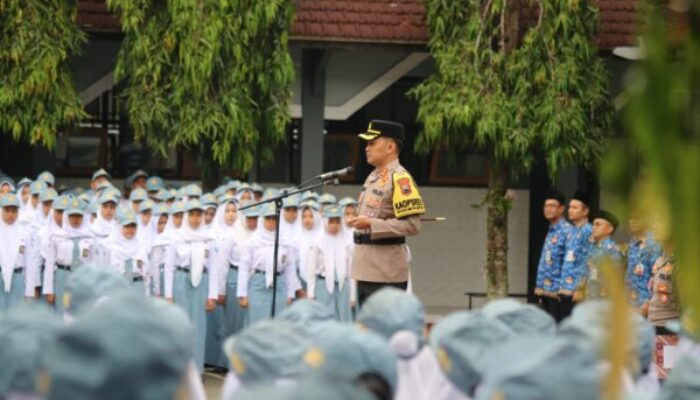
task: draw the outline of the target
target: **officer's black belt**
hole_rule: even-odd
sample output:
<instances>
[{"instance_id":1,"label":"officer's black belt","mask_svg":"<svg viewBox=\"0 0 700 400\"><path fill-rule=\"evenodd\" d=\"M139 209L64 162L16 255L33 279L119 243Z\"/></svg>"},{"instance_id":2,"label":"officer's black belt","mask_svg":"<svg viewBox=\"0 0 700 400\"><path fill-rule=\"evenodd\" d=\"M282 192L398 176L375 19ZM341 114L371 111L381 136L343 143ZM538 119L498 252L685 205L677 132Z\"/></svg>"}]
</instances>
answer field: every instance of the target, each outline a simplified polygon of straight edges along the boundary
<instances>
[{"instance_id":1,"label":"officer's black belt","mask_svg":"<svg viewBox=\"0 0 700 400\"><path fill-rule=\"evenodd\" d=\"M371 239L371 234L354 234L354 243L358 245L398 245L407 243L405 237L390 238L378 239Z\"/></svg>"},{"instance_id":2,"label":"officer's black belt","mask_svg":"<svg viewBox=\"0 0 700 400\"><path fill-rule=\"evenodd\" d=\"M65 271L70 272L72 271L72 266L66 265L59 265L57 264L56 266L57 268Z\"/></svg>"},{"instance_id":3,"label":"officer's black belt","mask_svg":"<svg viewBox=\"0 0 700 400\"><path fill-rule=\"evenodd\" d=\"M134 276L132 279L133 282L136 282L143 281L143 276Z\"/></svg>"},{"instance_id":4,"label":"officer's black belt","mask_svg":"<svg viewBox=\"0 0 700 400\"><path fill-rule=\"evenodd\" d=\"M22 272L24 268L22 267L18 267L13 269L13 273L20 273Z\"/></svg>"},{"instance_id":5,"label":"officer's black belt","mask_svg":"<svg viewBox=\"0 0 700 400\"><path fill-rule=\"evenodd\" d=\"M191 268L187 267L183 267L179 266L175 269L178 271L180 271L188 273L190 272ZM203 273L205 274L207 273L207 269L203 269Z\"/></svg>"},{"instance_id":6,"label":"officer's black belt","mask_svg":"<svg viewBox=\"0 0 700 400\"><path fill-rule=\"evenodd\" d=\"M230 264L232 265L229 265L229 268L232 270L238 271L236 270L238 270L238 266L234 265Z\"/></svg>"}]
</instances>

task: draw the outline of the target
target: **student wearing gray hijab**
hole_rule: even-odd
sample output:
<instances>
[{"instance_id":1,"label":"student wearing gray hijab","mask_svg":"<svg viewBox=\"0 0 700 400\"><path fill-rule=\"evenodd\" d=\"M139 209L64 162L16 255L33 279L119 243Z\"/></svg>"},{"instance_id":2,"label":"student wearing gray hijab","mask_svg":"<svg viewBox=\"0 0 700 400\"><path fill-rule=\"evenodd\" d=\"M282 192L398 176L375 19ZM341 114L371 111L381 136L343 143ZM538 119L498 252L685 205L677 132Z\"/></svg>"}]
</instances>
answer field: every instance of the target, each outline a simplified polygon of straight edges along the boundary
<instances>
[{"instance_id":1,"label":"student wearing gray hijab","mask_svg":"<svg viewBox=\"0 0 700 400\"><path fill-rule=\"evenodd\" d=\"M37 303L21 303L14 307L0 318L0 366L0 398L8 400L40 400L41 387L37 384L43 381L42 372L46 365L46 357L47 349L52 346L63 326L59 317L45 305Z\"/></svg>"},{"instance_id":2,"label":"student wearing gray hijab","mask_svg":"<svg viewBox=\"0 0 700 400\"><path fill-rule=\"evenodd\" d=\"M118 400L175 399L179 391L187 391L186 370L194 357L192 343L183 336L172 332L173 324L168 322L153 301L130 293L123 296L113 297L101 302L78 319L59 335L55 344L48 352L47 371L50 384L46 389L46 400Z\"/></svg>"}]
</instances>

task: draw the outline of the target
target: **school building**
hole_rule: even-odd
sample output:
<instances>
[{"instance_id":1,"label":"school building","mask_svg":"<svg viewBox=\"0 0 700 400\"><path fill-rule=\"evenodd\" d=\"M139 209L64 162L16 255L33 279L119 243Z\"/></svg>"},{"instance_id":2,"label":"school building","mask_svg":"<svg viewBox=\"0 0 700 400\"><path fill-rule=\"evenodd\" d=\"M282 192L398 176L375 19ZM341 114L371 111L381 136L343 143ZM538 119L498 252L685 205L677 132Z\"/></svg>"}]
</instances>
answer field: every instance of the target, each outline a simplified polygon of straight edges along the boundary
<instances>
[{"instance_id":1,"label":"school building","mask_svg":"<svg viewBox=\"0 0 700 400\"><path fill-rule=\"evenodd\" d=\"M423 156L411 151L419 128L416 121L417 105L406 93L433 72L434 66L426 46L428 38L423 3L419 0L297 0L297 14L291 38L291 50L297 73L290 110L294 119L289 128L286 142L277 149L273 165L257 165L246 178L267 185L291 185L325 171L351 166L357 171L328 192L356 196L371 167L365 163L362 144L355 138L371 118L400 121L406 126L408 139L400 161L413 175L425 198L429 216L447 216L446 222L424 223L422 235L409 241L413 252L413 288L430 309L458 307L468 304L465 292L484 292L485 237L486 223L485 211L472 208L482 199L488 181L486 156L477 152L465 152L451 165L440 149ZM0 169L12 176L32 176L45 169L52 170L61 181L84 184L94 170L104 166L117 180L140 168L170 180L199 180L200 172L196 158L184 148L173 148L168 157L154 156L144 144L135 142L120 96L124 84L114 80L115 60L123 39L117 18L106 10L105 0L79 0L78 22L89 35L89 41L80 55L72 58L71 65L77 87L89 116L76 131L61 136L54 152L11 141L8 135L0 135ZM531 293L541 244L546 232L546 223L540 214L543 197L550 184L541 162L529 176L513 184L517 197L510 215L510 291L514 294ZM619 108L624 106L623 78L638 53L639 0L599 0L600 26L596 41L610 73L610 93ZM595 175L585 170L574 169L562 173L557 186L570 196L577 188L598 194Z\"/></svg>"}]
</instances>

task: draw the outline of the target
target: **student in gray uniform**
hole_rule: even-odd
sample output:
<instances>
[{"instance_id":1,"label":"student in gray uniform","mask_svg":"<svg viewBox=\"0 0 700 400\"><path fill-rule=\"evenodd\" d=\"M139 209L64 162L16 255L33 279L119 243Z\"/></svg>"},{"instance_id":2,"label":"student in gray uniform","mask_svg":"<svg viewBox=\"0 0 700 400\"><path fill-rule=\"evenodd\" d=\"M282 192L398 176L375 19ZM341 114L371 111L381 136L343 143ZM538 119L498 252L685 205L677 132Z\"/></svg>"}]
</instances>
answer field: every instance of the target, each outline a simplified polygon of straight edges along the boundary
<instances>
[{"instance_id":1,"label":"student in gray uniform","mask_svg":"<svg viewBox=\"0 0 700 400\"><path fill-rule=\"evenodd\" d=\"M107 298L122 294L132 293L131 285L124 279L123 275L113 268L109 268L102 265L90 264L77 269L74 273L71 274L66 283L64 300L65 312L64 316L68 321L72 321L78 318L91 309L99 302Z\"/></svg>"},{"instance_id":2,"label":"student in gray uniform","mask_svg":"<svg viewBox=\"0 0 700 400\"><path fill-rule=\"evenodd\" d=\"M47 379L49 383L46 396L46 400L106 400L129 399L133 400L186 398L187 384L187 369L192 359L192 345L188 337L173 331L175 325L167 320L167 316L154 302L131 295L110 298L100 302L78 319L59 335L55 344L47 353Z\"/></svg>"},{"instance_id":3,"label":"student in gray uniform","mask_svg":"<svg viewBox=\"0 0 700 400\"><path fill-rule=\"evenodd\" d=\"M377 400L391 400L397 391L397 359L384 338L373 332L360 329L353 325L333 321L316 323L309 326L306 332L311 338L313 345L303 357L304 363L311 372L319 373L334 379L338 379L355 384L366 389L375 395Z\"/></svg>"},{"instance_id":4,"label":"student in gray uniform","mask_svg":"<svg viewBox=\"0 0 700 400\"><path fill-rule=\"evenodd\" d=\"M165 297L184 309L192 322L195 332L195 357L198 367L201 373L204 367L204 357L206 338L206 312L214 310L218 296L218 288L219 268L216 264L217 259L214 239L210 232L203 227L203 208L199 200L189 200L185 206L186 216L180 229L173 236L171 244L167 251L165 263Z\"/></svg>"},{"instance_id":5,"label":"student in gray uniform","mask_svg":"<svg viewBox=\"0 0 700 400\"><path fill-rule=\"evenodd\" d=\"M277 319L262 321L245 329L239 334L228 338L224 344L224 352L228 356L231 368L224 384L222 398L229 398L242 387L264 382L272 385L279 381L285 381L296 380L308 370L302 359L311 347L312 343L308 335L291 322Z\"/></svg>"},{"instance_id":6,"label":"student in gray uniform","mask_svg":"<svg viewBox=\"0 0 700 400\"><path fill-rule=\"evenodd\" d=\"M95 249L96 245L94 236L89 227L88 219L85 215L87 205L76 198L64 198L60 200L63 204L58 207L66 207L63 217L61 228L51 232L49 237L43 285L43 291L49 304L55 304L55 308L59 313L63 313L63 295L67 278L72 272L95 257Z\"/></svg>"},{"instance_id":7,"label":"student in gray uniform","mask_svg":"<svg viewBox=\"0 0 700 400\"><path fill-rule=\"evenodd\" d=\"M0 366L0 398L8 400L38 400L42 399L39 383L47 381L42 377L46 362L46 352L52 345L63 326L62 321L45 305L34 303L25 303L18 305L0 317Z\"/></svg>"},{"instance_id":8,"label":"student in gray uniform","mask_svg":"<svg viewBox=\"0 0 700 400\"><path fill-rule=\"evenodd\" d=\"M234 396L224 400L257 400L261 399L272 400L326 400L330 399L337 400L376 400L376 398L366 390L362 388L344 381L332 379L325 379L318 377L309 377L300 381L295 385L285 385L271 386L268 384L262 384L256 385L250 388L244 388Z\"/></svg>"},{"instance_id":9,"label":"student in gray uniform","mask_svg":"<svg viewBox=\"0 0 700 400\"><path fill-rule=\"evenodd\" d=\"M442 371L449 381L442 380L440 386L431 382L433 399L468 399L473 397L482 381L485 365L483 361L493 349L516 337L512 330L500 321L477 312L460 311L451 314L439 321L431 330L429 343L436 356ZM442 378L437 374L436 379Z\"/></svg>"},{"instance_id":10,"label":"student in gray uniform","mask_svg":"<svg viewBox=\"0 0 700 400\"><path fill-rule=\"evenodd\" d=\"M19 198L13 192L0 198L0 311L3 311L20 302L24 297L34 298L36 285L31 278L35 276L33 269L37 266L32 261L31 255L33 251L29 234L30 230L20 225L19 218L19 209L20 205Z\"/></svg>"}]
</instances>

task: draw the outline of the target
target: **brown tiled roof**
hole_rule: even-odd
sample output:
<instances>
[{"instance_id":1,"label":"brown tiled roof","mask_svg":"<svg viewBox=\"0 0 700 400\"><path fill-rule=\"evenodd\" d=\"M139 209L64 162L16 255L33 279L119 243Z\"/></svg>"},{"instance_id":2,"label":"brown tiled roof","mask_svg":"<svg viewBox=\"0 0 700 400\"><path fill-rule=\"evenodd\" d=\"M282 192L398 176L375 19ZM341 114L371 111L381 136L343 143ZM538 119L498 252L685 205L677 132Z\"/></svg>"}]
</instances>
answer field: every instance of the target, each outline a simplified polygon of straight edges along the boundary
<instances>
[{"instance_id":1,"label":"brown tiled roof","mask_svg":"<svg viewBox=\"0 0 700 400\"><path fill-rule=\"evenodd\" d=\"M425 23L425 10L422 0L296 0L297 4L296 20L292 32L292 40L332 41L341 42L408 43L422 44L427 42L428 35ZM636 45L637 30L641 20L639 9L641 0L597 0L600 11L600 29L596 41L602 49L611 49L618 46ZM119 23L116 17L107 11L104 0L78 0L80 10L77 21L88 30L119 32Z\"/></svg>"}]
</instances>

